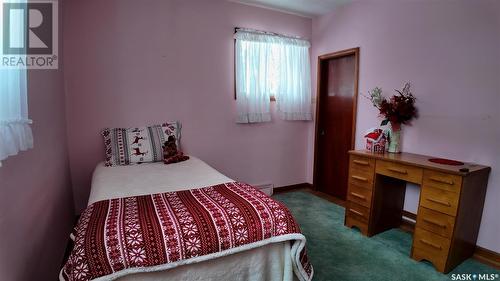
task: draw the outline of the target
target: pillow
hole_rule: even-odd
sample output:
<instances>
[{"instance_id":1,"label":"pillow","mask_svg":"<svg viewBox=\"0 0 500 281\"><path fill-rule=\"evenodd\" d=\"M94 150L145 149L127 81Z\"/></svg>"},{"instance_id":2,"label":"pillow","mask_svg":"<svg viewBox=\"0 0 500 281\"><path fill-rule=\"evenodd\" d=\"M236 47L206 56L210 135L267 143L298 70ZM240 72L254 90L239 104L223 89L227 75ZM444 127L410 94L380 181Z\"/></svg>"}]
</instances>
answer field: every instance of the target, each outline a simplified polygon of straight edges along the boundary
<instances>
[{"instance_id":1,"label":"pillow","mask_svg":"<svg viewBox=\"0 0 500 281\"><path fill-rule=\"evenodd\" d=\"M177 146L179 146L180 133L181 127L180 122L168 122L161 125L155 125L147 127L129 128L107 128L102 131L102 135L104 139L106 157L105 166L115 166L137 164L145 162L156 162L163 161L163 153L162 146L169 136L174 136Z\"/></svg>"},{"instance_id":2,"label":"pillow","mask_svg":"<svg viewBox=\"0 0 500 281\"><path fill-rule=\"evenodd\" d=\"M172 135L170 136L169 136L167 141L164 143L163 148L163 159L165 164L170 164L188 160L189 156L184 155L183 152L179 151L177 148L176 142L176 138Z\"/></svg>"}]
</instances>

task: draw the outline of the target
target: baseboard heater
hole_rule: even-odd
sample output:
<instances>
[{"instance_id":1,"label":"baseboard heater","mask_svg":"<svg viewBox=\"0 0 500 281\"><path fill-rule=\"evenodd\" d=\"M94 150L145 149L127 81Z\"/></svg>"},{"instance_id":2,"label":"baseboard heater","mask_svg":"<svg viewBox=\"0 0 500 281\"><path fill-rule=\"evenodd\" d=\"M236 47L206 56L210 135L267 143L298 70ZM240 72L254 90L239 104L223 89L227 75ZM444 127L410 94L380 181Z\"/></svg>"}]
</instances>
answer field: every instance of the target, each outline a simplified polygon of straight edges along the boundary
<instances>
[{"instance_id":1,"label":"baseboard heater","mask_svg":"<svg viewBox=\"0 0 500 281\"><path fill-rule=\"evenodd\" d=\"M273 194L273 190L274 186L272 183L264 183L260 184L257 184L251 185L257 188L265 193L270 196Z\"/></svg>"}]
</instances>

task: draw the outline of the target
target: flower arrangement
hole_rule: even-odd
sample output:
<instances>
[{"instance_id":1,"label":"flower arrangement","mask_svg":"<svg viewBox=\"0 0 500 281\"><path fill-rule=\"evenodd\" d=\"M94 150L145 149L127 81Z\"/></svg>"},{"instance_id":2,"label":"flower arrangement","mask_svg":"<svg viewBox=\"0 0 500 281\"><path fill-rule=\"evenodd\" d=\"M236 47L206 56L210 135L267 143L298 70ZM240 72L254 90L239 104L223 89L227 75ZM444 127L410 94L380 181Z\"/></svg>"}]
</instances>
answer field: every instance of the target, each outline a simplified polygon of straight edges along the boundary
<instances>
[{"instance_id":1,"label":"flower arrangement","mask_svg":"<svg viewBox=\"0 0 500 281\"><path fill-rule=\"evenodd\" d=\"M382 127L390 122L393 128L402 124L410 125L411 119L418 118L418 111L415 105L416 98L413 95L410 90L410 84L408 81L401 91L395 90L398 94L392 96L389 100L382 96L382 88L377 87L370 91L369 92L370 96L368 97L374 106L378 109L380 114L384 119L381 124Z\"/></svg>"}]
</instances>

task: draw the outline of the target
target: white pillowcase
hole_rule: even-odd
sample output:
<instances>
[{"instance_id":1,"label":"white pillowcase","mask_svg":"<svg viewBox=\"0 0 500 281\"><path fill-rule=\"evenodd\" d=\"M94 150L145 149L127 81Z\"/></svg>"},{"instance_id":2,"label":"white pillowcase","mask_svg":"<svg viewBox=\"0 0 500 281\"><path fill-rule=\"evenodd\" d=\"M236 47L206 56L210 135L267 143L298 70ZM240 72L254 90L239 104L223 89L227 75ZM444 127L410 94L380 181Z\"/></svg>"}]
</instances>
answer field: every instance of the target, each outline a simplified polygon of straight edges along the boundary
<instances>
[{"instance_id":1,"label":"white pillowcase","mask_svg":"<svg viewBox=\"0 0 500 281\"><path fill-rule=\"evenodd\" d=\"M163 124L145 127L129 128L106 128L101 133L104 139L106 157L105 166L111 166L128 165L149 162L156 162L163 161L163 151L162 146L169 136L173 135L176 139L178 148L180 147L181 125L177 120L173 122L167 122Z\"/></svg>"}]
</instances>

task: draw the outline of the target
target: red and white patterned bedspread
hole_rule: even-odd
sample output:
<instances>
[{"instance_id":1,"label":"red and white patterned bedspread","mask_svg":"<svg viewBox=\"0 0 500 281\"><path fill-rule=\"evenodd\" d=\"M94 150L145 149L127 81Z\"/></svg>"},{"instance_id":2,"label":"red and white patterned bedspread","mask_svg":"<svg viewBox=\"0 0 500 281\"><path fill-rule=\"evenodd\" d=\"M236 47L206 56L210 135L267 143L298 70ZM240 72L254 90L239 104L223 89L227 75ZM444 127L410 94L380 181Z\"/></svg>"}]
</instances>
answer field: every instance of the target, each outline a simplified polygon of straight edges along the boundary
<instances>
[{"instance_id":1,"label":"red and white patterned bedspread","mask_svg":"<svg viewBox=\"0 0 500 281\"><path fill-rule=\"evenodd\" d=\"M305 239L289 210L282 204L247 184L234 182L204 188L99 201L91 205L83 212L75 230L75 246L60 275L60 280L112 280L131 273L164 270L186 264L215 258L276 242L292 240L292 262L296 276L301 280L311 280L313 273L313 269L307 257L305 246Z\"/></svg>"}]
</instances>

